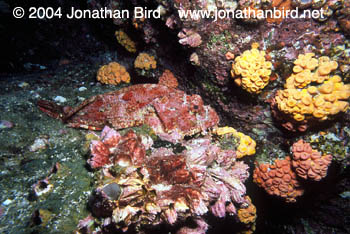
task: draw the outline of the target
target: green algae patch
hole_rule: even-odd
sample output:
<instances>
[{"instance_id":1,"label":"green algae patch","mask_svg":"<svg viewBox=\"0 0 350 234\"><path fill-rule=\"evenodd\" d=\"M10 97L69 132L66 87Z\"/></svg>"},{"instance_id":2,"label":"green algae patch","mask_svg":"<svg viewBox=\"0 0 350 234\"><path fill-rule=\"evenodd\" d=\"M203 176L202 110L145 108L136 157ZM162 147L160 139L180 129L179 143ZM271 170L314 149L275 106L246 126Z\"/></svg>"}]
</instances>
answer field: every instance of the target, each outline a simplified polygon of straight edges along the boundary
<instances>
[{"instance_id":1,"label":"green algae patch","mask_svg":"<svg viewBox=\"0 0 350 234\"><path fill-rule=\"evenodd\" d=\"M348 155L348 153L350 150L350 146L342 139L335 134L331 132L322 132L322 134L319 133L313 134L307 137L307 141L309 141L313 148L316 148L322 152L322 154L330 154L334 157L333 158L332 160L338 163L344 167L345 168L350 165L350 159ZM350 131L348 127L344 127L343 129L343 133L346 137L346 138L350 137Z\"/></svg>"},{"instance_id":2,"label":"green algae patch","mask_svg":"<svg viewBox=\"0 0 350 234\"><path fill-rule=\"evenodd\" d=\"M49 79L44 77L51 74L42 73L15 77L1 83L3 90L0 96L0 109L5 110L1 114L1 119L12 122L13 127L0 130L0 206L1 212L0 233L72 233L76 228L79 221L88 215L87 202L94 185L93 173L86 168L86 156L83 151L85 130L67 128L61 121L49 117L37 108L36 103L39 99L52 100L57 96L65 97L67 101L61 105L76 105L86 98L116 89L115 87L96 85L85 81L93 82L96 69L88 70L78 65L75 71L59 70ZM42 187L37 191L45 191L38 195L34 190L36 184ZM24 88L18 86L24 79L28 85ZM79 87L87 87L84 92L79 91ZM47 180L48 184L38 182ZM41 140L42 144L34 145ZM44 186L49 186L47 192Z\"/></svg>"},{"instance_id":3,"label":"green algae patch","mask_svg":"<svg viewBox=\"0 0 350 234\"><path fill-rule=\"evenodd\" d=\"M56 141L63 141L60 145L53 144L50 148L40 152L26 153L26 161L20 161L18 165L11 170L7 170L7 176L1 176L1 182L3 190L1 200L12 199L12 203L5 207L5 213L0 230L6 230L12 233L27 233L23 230L29 230L41 233L68 233L75 229L79 220L85 217L88 213L86 209L87 201L93 185L92 174L85 168L86 162L79 150L81 142L80 138L74 138L74 135L69 134L70 137L65 136L69 142L66 142L62 139ZM35 185L40 181L46 179L51 187L47 192L40 194L36 194L34 190ZM39 211L43 220L39 223L34 221L35 211ZM11 225L11 220L15 217L22 222L17 225ZM54 171L52 165L58 165ZM14 163L3 165L10 166Z\"/></svg>"},{"instance_id":4,"label":"green algae patch","mask_svg":"<svg viewBox=\"0 0 350 234\"><path fill-rule=\"evenodd\" d=\"M221 136L217 139L219 143L221 148L225 150L231 150L236 151L239 144L239 138L236 137L231 134L226 134Z\"/></svg>"},{"instance_id":5,"label":"green algae patch","mask_svg":"<svg viewBox=\"0 0 350 234\"><path fill-rule=\"evenodd\" d=\"M263 147L258 147L256 155L256 162L259 164L265 163L270 164L274 164L274 161L277 159L283 159L290 153L287 153L283 150L282 150L280 145L265 141Z\"/></svg>"},{"instance_id":6,"label":"green algae patch","mask_svg":"<svg viewBox=\"0 0 350 234\"><path fill-rule=\"evenodd\" d=\"M229 31L224 31L224 32L220 34L216 34L212 33L210 36L209 40L207 43L207 48L212 50L218 47L220 48L220 52L223 54L224 54L228 51L232 51L234 49L234 45L231 43L232 39L232 37Z\"/></svg>"},{"instance_id":7,"label":"green algae patch","mask_svg":"<svg viewBox=\"0 0 350 234\"><path fill-rule=\"evenodd\" d=\"M53 230L61 230L62 233L70 232L75 229L80 219L83 219L88 213L86 209L86 205L91 189L90 185L92 184L91 178L83 166L77 166L73 164L63 164L59 170L58 168L57 176L53 176L52 180L53 187L53 191L49 194L45 200L38 203L36 207L44 207L56 215L49 222L45 227L48 231Z\"/></svg>"}]
</instances>

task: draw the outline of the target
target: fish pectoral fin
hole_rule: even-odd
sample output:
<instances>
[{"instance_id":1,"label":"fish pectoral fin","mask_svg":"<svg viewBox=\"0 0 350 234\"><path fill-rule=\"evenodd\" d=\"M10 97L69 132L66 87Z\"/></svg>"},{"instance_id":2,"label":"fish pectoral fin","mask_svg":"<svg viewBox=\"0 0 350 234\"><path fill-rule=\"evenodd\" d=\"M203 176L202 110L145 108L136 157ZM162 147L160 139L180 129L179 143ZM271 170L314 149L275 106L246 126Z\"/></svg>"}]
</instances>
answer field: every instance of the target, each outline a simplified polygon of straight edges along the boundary
<instances>
[{"instance_id":1,"label":"fish pectoral fin","mask_svg":"<svg viewBox=\"0 0 350 234\"><path fill-rule=\"evenodd\" d=\"M39 109L48 115L53 118L58 119L64 120L65 115L63 107L56 104L56 103L44 100L39 100L37 103Z\"/></svg>"}]
</instances>

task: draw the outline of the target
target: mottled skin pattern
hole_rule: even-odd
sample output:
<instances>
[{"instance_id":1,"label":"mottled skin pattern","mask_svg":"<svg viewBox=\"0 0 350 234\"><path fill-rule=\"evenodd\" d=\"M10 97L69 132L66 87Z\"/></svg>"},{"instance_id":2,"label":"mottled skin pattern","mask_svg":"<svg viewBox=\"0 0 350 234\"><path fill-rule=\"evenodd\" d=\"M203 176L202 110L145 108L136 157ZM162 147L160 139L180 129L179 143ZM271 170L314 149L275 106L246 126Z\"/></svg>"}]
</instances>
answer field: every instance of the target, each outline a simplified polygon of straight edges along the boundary
<instances>
[{"instance_id":1,"label":"mottled skin pattern","mask_svg":"<svg viewBox=\"0 0 350 234\"><path fill-rule=\"evenodd\" d=\"M116 129L122 129L145 124L149 125L154 131L158 135L163 139L175 142L181 139L186 135L190 135L204 131L209 128L217 125L219 121L219 117L211 107L204 105L200 96L196 95L186 95L183 91L165 86L152 84L135 85L115 91L95 96L85 101L76 108L66 107L63 108L47 101L38 101L39 108L50 116L55 118L62 119L69 127L78 128L85 128L95 130L100 130L106 125L114 127Z\"/></svg>"}]
</instances>

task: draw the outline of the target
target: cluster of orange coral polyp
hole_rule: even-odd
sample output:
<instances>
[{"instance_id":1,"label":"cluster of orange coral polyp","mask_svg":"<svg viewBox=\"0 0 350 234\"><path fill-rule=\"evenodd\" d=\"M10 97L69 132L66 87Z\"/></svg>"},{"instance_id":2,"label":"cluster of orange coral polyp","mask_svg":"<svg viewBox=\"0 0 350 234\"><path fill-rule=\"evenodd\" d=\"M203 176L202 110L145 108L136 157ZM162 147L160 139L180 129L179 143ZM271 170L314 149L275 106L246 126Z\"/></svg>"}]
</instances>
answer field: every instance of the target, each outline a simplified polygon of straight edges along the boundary
<instances>
[{"instance_id":1,"label":"cluster of orange coral polyp","mask_svg":"<svg viewBox=\"0 0 350 234\"><path fill-rule=\"evenodd\" d=\"M332 155L323 155L323 157L319 151L313 150L310 144L301 140L293 144L292 149L293 155L292 164L298 176L307 179L318 181L325 177L327 175L327 171L332 159Z\"/></svg>"},{"instance_id":2,"label":"cluster of orange coral polyp","mask_svg":"<svg viewBox=\"0 0 350 234\"><path fill-rule=\"evenodd\" d=\"M273 0L271 6L273 8L277 8L275 9L281 12L281 14L286 14L286 12L292 9L292 0ZM276 16L277 17L271 16L273 17L269 17L265 20L269 23L274 23L279 24L283 21L284 17L283 18L282 15L280 17Z\"/></svg>"},{"instance_id":3,"label":"cluster of orange coral polyp","mask_svg":"<svg viewBox=\"0 0 350 234\"><path fill-rule=\"evenodd\" d=\"M176 78L170 70L165 70L159 78L159 84L164 85L171 88L177 88L178 86L178 82Z\"/></svg>"},{"instance_id":4,"label":"cluster of orange coral polyp","mask_svg":"<svg viewBox=\"0 0 350 234\"><path fill-rule=\"evenodd\" d=\"M338 66L337 62L330 60L330 58L325 56L316 59L314 53L306 53L304 56L302 53L294 63L293 74L286 80L285 89L277 92L275 99L278 109L295 120L300 123L305 120L324 121L341 112L345 112L348 108L349 104L347 100L350 96L350 84L343 84L341 77L336 75L332 76L329 74L333 71L336 70Z\"/></svg>"},{"instance_id":5,"label":"cluster of orange coral polyp","mask_svg":"<svg viewBox=\"0 0 350 234\"><path fill-rule=\"evenodd\" d=\"M124 31L118 30L120 31L116 31L115 34L116 37L118 42L128 51L132 53L135 53L136 51L136 45L129 37Z\"/></svg>"},{"instance_id":6,"label":"cluster of orange coral polyp","mask_svg":"<svg viewBox=\"0 0 350 234\"><path fill-rule=\"evenodd\" d=\"M291 159L287 156L284 160L276 159L273 165L269 164L261 164L255 168L253 176L254 182L258 184L261 187L265 189L265 191L271 195L275 195L284 198L288 202L295 202L297 197L302 195L304 191L300 186L299 182L297 180L295 172L292 171L291 166Z\"/></svg>"},{"instance_id":7,"label":"cluster of orange coral polyp","mask_svg":"<svg viewBox=\"0 0 350 234\"><path fill-rule=\"evenodd\" d=\"M244 51L243 54L237 57L236 58L234 63L232 63L231 76L235 79L235 83L240 86L248 92L257 94L261 92L264 87L268 84L270 75L271 75L271 71L272 63L268 61L266 61L265 56L265 51L261 51L257 49L259 44L253 43L252 45L252 49Z\"/></svg>"},{"instance_id":8,"label":"cluster of orange coral polyp","mask_svg":"<svg viewBox=\"0 0 350 234\"><path fill-rule=\"evenodd\" d=\"M149 54L145 53L140 53L137 57L134 63L134 67L142 70L146 70L155 69L156 67L156 61L154 57L155 56L150 56Z\"/></svg>"},{"instance_id":9,"label":"cluster of orange coral polyp","mask_svg":"<svg viewBox=\"0 0 350 234\"><path fill-rule=\"evenodd\" d=\"M105 84L111 84L116 85L122 82L129 83L130 81L130 76L128 72L126 71L125 67L116 62L112 62L107 65L102 66L98 71L97 76L97 80Z\"/></svg>"},{"instance_id":10,"label":"cluster of orange coral polyp","mask_svg":"<svg viewBox=\"0 0 350 234\"><path fill-rule=\"evenodd\" d=\"M240 221L241 222L245 224L247 224L254 223L257 217L256 212L256 208L252 202L249 196L247 196L245 197L248 202L248 206L244 208L240 208L237 213Z\"/></svg>"}]
</instances>

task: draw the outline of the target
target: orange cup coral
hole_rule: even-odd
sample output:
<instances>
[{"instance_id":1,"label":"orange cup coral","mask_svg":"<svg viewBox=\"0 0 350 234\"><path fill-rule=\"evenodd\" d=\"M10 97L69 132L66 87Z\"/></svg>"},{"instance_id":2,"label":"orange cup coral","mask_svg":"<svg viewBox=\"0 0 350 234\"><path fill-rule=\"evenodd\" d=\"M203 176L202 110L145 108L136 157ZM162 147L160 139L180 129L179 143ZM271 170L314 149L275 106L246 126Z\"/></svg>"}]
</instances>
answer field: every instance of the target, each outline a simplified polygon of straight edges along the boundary
<instances>
[{"instance_id":1,"label":"orange cup coral","mask_svg":"<svg viewBox=\"0 0 350 234\"><path fill-rule=\"evenodd\" d=\"M254 223L257 217L256 212L256 208L252 202L249 196L245 196L245 198L248 202L248 206L243 208L240 208L237 213L240 221L241 222L245 224L249 224Z\"/></svg>"},{"instance_id":2,"label":"orange cup coral","mask_svg":"<svg viewBox=\"0 0 350 234\"><path fill-rule=\"evenodd\" d=\"M120 30L115 32L115 35L118 42L120 44L128 51L132 53L135 53L136 51L136 45L129 37L124 31Z\"/></svg>"},{"instance_id":3,"label":"orange cup coral","mask_svg":"<svg viewBox=\"0 0 350 234\"><path fill-rule=\"evenodd\" d=\"M344 84L338 75L331 76L330 73L338 68L337 62L331 60L325 56L316 59L313 53L300 54L295 62L294 61L293 74L286 80L285 89L283 90L279 90L276 95L273 103L277 105L279 111L280 111L291 118L291 122L296 122L296 125L304 124L311 120L316 121L324 121L341 112L345 112L349 106L347 100L350 96L350 84Z\"/></svg>"},{"instance_id":4,"label":"orange cup coral","mask_svg":"<svg viewBox=\"0 0 350 234\"><path fill-rule=\"evenodd\" d=\"M286 12L292 10L292 0L272 0L271 3L271 8L275 8L284 14L286 14ZM274 23L279 24L283 21L284 17L280 16L275 16L277 17L271 16L273 17L269 17L265 20L269 23Z\"/></svg>"},{"instance_id":5,"label":"orange cup coral","mask_svg":"<svg viewBox=\"0 0 350 234\"><path fill-rule=\"evenodd\" d=\"M253 178L254 182L258 184L260 187L264 188L267 193L271 195L275 195L284 198L288 202L295 202L297 197L302 195L304 191L298 181L296 173L292 171L291 164L291 160L289 156L284 159L276 159L274 164L261 164L256 167L254 171Z\"/></svg>"},{"instance_id":6,"label":"orange cup coral","mask_svg":"<svg viewBox=\"0 0 350 234\"><path fill-rule=\"evenodd\" d=\"M137 57L134 63L134 67L142 70L146 70L155 69L157 64L155 59L154 56L150 56L149 54L145 53L140 53Z\"/></svg>"},{"instance_id":7,"label":"orange cup coral","mask_svg":"<svg viewBox=\"0 0 350 234\"><path fill-rule=\"evenodd\" d=\"M246 51L240 56L236 57L235 61L232 65L231 76L235 79L235 83L242 88L250 93L256 93L256 94L260 93L263 88L268 84L270 75L271 75L271 71L272 63L265 60L265 51L261 51L257 49L258 45L255 43L252 44L252 49Z\"/></svg>"},{"instance_id":8,"label":"orange cup coral","mask_svg":"<svg viewBox=\"0 0 350 234\"><path fill-rule=\"evenodd\" d=\"M293 144L292 149L293 155L292 164L298 176L302 178L311 180L318 181L325 177L327 173L328 168L331 163L332 159L332 155L323 155L323 157L319 151L313 150L310 144L301 140Z\"/></svg>"},{"instance_id":9,"label":"orange cup coral","mask_svg":"<svg viewBox=\"0 0 350 234\"><path fill-rule=\"evenodd\" d=\"M116 62L112 62L107 65L102 66L98 71L97 76L97 80L105 84L111 84L116 85L122 82L129 83L130 81L130 76L128 72L126 71L125 67Z\"/></svg>"}]
</instances>

